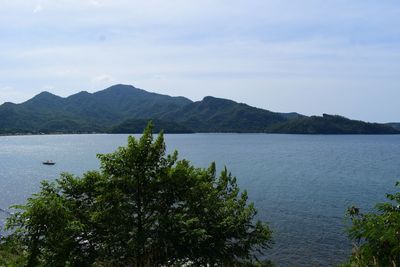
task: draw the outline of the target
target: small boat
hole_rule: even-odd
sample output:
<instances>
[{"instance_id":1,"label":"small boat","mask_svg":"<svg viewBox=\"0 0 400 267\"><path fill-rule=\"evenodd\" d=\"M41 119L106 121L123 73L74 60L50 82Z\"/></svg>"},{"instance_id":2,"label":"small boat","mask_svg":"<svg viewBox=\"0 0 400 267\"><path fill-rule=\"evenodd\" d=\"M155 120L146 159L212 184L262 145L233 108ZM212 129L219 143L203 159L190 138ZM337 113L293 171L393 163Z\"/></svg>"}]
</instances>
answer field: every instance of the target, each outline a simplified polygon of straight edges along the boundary
<instances>
[{"instance_id":1,"label":"small boat","mask_svg":"<svg viewBox=\"0 0 400 267\"><path fill-rule=\"evenodd\" d=\"M43 162L42 161L43 165L55 165L56 163L52 161L48 160Z\"/></svg>"}]
</instances>

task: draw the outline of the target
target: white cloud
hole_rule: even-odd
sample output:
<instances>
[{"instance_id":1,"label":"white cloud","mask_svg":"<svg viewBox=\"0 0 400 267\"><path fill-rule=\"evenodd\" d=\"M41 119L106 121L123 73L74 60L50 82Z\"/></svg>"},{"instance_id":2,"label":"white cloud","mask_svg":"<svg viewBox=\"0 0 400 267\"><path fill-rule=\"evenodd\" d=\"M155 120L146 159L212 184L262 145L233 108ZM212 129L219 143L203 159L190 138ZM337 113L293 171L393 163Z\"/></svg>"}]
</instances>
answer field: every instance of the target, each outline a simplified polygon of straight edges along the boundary
<instances>
[{"instance_id":1,"label":"white cloud","mask_svg":"<svg viewBox=\"0 0 400 267\"><path fill-rule=\"evenodd\" d=\"M108 75L100 75L92 78L92 85L93 83L94 87L101 88L103 86L109 86L116 82L114 78L112 76Z\"/></svg>"},{"instance_id":2,"label":"white cloud","mask_svg":"<svg viewBox=\"0 0 400 267\"><path fill-rule=\"evenodd\" d=\"M42 11L43 10L43 6L41 2L38 2L33 10L33 13L38 13Z\"/></svg>"},{"instance_id":3,"label":"white cloud","mask_svg":"<svg viewBox=\"0 0 400 267\"><path fill-rule=\"evenodd\" d=\"M89 3L94 6L99 7L97 6L101 6L101 5L100 1L94 0L89 0Z\"/></svg>"}]
</instances>

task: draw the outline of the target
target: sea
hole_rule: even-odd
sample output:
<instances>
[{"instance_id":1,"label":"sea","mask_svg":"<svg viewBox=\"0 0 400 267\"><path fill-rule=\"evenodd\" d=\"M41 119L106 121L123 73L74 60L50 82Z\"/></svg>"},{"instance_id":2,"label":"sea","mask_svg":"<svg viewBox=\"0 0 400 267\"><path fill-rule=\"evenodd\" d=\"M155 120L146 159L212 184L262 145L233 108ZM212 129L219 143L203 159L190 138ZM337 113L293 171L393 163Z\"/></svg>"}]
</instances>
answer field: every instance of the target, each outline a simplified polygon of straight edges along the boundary
<instances>
[{"instance_id":1,"label":"sea","mask_svg":"<svg viewBox=\"0 0 400 267\"><path fill-rule=\"evenodd\" d=\"M371 211L376 203L384 201L386 193L395 193L395 184L400 178L400 135L289 135L267 134L167 134L165 137L168 153L178 150L180 159L186 159L199 167L207 167L215 161L219 169L227 167L237 179L240 189L248 191L249 201L253 202L258 211L257 218L268 223L273 232L274 246L265 251L265 258L272 260L278 266L335 266L345 261L351 253L352 244L346 234L346 228L349 224L345 216L347 208L354 205L360 208L362 212ZM100 167L96 154L113 152L120 146L126 145L128 135L91 134L87 135L0 136L0 226L3 224L11 205L23 204L28 197L37 192L43 179L54 180L63 172L68 172L79 176L89 170L96 170ZM55 166L46 166L41 163L47 160L56 162Z\"/></svg>"}]
</instances>

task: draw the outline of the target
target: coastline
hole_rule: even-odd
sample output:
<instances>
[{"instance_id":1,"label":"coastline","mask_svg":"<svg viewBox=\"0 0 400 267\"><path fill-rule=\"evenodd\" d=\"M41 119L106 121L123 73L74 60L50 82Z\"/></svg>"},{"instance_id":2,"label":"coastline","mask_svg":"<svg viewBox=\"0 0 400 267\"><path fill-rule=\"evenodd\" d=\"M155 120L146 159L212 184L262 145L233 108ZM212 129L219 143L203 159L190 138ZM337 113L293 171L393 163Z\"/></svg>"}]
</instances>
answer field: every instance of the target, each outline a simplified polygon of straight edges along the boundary
<instances>
[{"instance_id":1,"label":"coastline","mask_svg":"<svg viewBox=\"0 0 400 267\"><path fill-rule=\"evenodd\" d=\"M288 133L266 132L238 132L230 131L208 132L172 132L164 131L164 134L179 134L177 135L184 134L254 134L277 135L295 135L318 136L391 136L391 135L395 136L400 135L400 132L396 133ZM51 132L47 133L0 133L0 137L28 136L39 136L62 135L107 135L130 134L141 134L141 132ZM153 132L156 134L159 132Z\"/></svg>"}]
</instances>

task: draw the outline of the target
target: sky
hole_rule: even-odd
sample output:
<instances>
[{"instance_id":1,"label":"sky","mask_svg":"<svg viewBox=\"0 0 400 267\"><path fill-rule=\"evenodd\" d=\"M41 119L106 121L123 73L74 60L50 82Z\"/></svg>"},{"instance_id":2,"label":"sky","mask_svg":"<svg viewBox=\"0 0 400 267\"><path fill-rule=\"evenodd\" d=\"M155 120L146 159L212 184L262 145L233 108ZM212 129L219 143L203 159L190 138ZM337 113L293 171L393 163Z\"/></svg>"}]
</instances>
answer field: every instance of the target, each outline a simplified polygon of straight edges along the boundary
<instances>
[{"instance_id":1,"label":"sky","mask_svg":"<svg viewBox=\"0 0 400 267\"><path fill-rule=\"evenodd\" d=\"M295 111L306 115L337 114L356 119L380 122L400 121L400 1L396 0L233 0L148 0L144 1L128 0L0 0L0 103L7 102L20 103L45 90L64 97L82 91L95 92L117 83L130 84L149 91L176 96L181 95L196 101L208 95L230 99L273 111L286 112Z\"/></svg>"}]
</instances>

